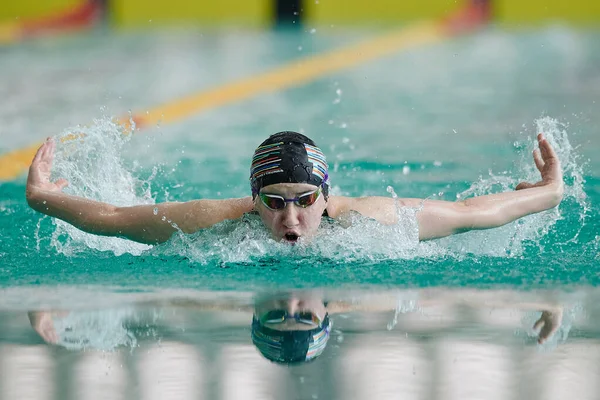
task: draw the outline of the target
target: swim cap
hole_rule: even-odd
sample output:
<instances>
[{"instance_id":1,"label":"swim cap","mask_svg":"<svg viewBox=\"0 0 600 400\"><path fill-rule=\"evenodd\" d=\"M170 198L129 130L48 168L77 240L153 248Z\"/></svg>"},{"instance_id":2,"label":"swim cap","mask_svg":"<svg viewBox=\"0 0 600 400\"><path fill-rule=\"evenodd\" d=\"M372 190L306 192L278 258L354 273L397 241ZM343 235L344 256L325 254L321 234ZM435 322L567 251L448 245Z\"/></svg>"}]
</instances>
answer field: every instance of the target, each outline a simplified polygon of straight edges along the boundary
<instances>
[{"instance_id":1,"label":"swim cap","mask_svg":"<svg viewBox=\"0 0 600 400\"><path fill-rule=\"evenodd\" d=\"M330 321L328 315L326 315L320 327L308 330L280 331L263 326L257 318L253 316L252 327L252 340L254 344L264 357L274 362L285 364L293 364L311 361L323 353L329 339L331 327Z\"/></svg>"},{"instance_id":2,"label":"swim cap","mask_svg":"<svg viewBox=\"0 0 600 400\"><path fill-rule=\"evenodd\" d=\"M329 184L328 173L328 166L325 156L312 140L300 133L289 131L284 131L272 135L255 150L251 167L250 179L253 196L257 195L262 187L279 183L306 183L323 187L323 194L327 197Z\"/></svg>"}]
</instances>

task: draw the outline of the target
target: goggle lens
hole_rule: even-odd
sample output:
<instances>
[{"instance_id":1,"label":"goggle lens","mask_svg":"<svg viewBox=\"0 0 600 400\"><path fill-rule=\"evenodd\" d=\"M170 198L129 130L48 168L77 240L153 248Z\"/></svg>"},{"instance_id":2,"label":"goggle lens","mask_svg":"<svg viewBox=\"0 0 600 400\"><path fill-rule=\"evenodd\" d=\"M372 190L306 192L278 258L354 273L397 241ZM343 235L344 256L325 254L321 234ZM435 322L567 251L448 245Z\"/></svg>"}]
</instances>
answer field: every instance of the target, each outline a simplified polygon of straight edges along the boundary
<instances>
[{"instance_id":1,"label":"goggle lens","mask_svg":"<svg viewBox=\"0 0 600 400\"><path fill-rule=\"evenodd\" d=\"M260 199L266 207L272 210L281 210L285 208L289 202L293 202L298 206L302 208L306 208L314 204L318 199L321 192L320 188L316 190L308 193L306 193L301 195L296 198L291 199L287 199L283 197L278 195L268 194L259 194Z\"/></svg>"},{"instance_id":2,"label":"goggle lens","mask_svg":"<svg viewBox=\"0 0 600 400\"><path fill-rule=\"evenodd\" d=\"M295 319L297 322L309 325L317 326L321 326L321 321L319 317L315 314L311 312L307 311L303 311L290 316L286 310L272 310L263 315L263 316L260 320L262 324L275 324L284 322L286 319L291 318Z\"/></svg>"},{"instance_id":3,"label":"goggle lens","mask_svg":"<svg viewBox=\"0 0 600 400\"><path fill-rule=\"evenodd\" d=\"M305 208L314 204L317 200L319 196L321 190L317 190L317 191L299 196L295 204L303 208Z\"/></svg>"},{"instance_id":4,"label":"goggle lens","mask_svg":"<svg viewBox=\"0 0 600 400\"><path fill-rule=\"evenodd\" d=\"M283 197L275 196L271 195L261 194L260 196L261 200L266 207L273 210L280 210L286 207L286 203Z\"/></svg>"}]
</instances>

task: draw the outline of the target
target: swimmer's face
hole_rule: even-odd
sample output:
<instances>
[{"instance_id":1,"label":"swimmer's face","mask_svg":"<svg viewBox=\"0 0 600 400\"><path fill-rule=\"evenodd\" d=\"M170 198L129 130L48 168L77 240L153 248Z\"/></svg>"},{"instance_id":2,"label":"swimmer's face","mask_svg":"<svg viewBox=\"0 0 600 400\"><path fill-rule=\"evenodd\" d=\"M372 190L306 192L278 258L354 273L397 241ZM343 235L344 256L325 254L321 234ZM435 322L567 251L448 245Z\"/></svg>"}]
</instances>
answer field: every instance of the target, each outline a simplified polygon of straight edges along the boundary
<instances>
[{"instance_id":1,"label":"swimmer's face","mask_svg":"<svg viewBox=\"0 0 600 400\"><path fill-rule=\"evenodd\" d=\"M255 306L255 315L259 318L270 311L277 310L286 310L290 316L302 312L309 312L315 314L322 322L327 312L326 308L320 297L311 297L299 295L293 295L283 298L274 298L259 302ZM307 330L313 329L316 327L304 323L298 322L294 318L290 318L280 323L268 323L263 326L280 331Z\"/></svg>"},{"instance_id":2,"label":"swimmer's face","mask_svg":"<svg viewBox=\"0 0 600 400\"><path fill-rule=\"evenodd\" d=\"M264 224L271 232L275 240L283 240L294 244L299 238L309 238L315 235L321 222L322 215L327 205L322 192L315 203L305 208L300 207L290 201L285 208L280 210L272 210L265 206L258 195L255 200L255 208L258 212ZM316 190L317 186L309 184L299 183L280 183L266 186L261 189L260 193L281 196L287 199L296 198L301 195Z\"/></svg>"}]
</instances>

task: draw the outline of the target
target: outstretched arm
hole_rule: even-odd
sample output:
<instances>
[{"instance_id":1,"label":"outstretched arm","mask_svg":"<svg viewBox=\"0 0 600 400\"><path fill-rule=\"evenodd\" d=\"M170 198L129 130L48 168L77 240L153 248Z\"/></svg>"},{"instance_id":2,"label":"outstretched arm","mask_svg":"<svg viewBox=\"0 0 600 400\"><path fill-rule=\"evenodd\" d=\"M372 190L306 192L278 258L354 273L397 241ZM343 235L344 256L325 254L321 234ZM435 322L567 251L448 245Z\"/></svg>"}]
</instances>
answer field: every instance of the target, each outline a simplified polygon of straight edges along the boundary
<instances>
[{"instance_id":1,"label":"outstretched arm","mask_svg":"<svg viewBox=\"0 0 600 400\"><path fill-rule=\"evenodd\" d=\"M192 233L227 219L235 219L252 210L253 206L251 198L219 200L199 200L182 203L167 203L126 207L120 207L67 194L61 191L69 184L66 180L60 179L55 182L50 182L50 174L54 153L54 142L49 139L40 147L29 169L26 192L28 204L38 212L63 220L86 232L106 236L117 236L143 243L154 244L167 241L176 230L175 225L185 233Z\"/></svg>"},{"instance_id":2,"label":"outstretched arm","mask_svg":"<svg viewBox=\"0 0 600 400\"><path fill-rule=\"evenodd\" d=\"M534 311L541 311L541 315L533 326L533 330L537 332L538 343L542 344L555 334L562 324L563 316L563 306L554 302L528 302L516 301L510 298L503 298L502 292L487 292L481 295L476 291L471 293L463 291L459 297L455 295L445 296L444 292L434 291L433 296L422 299L415 297L410 301L415 306L411 311L423 312L425 308L442 306L446 308L455 307L459 305L475 308L484 308L490 311L494 309L515 309L523 312ZM378 312L397 311L399 306L399 300L397 295L392 293L370 296L366 299L350 303L342 301L330 301L327 305L328 314L335 314L355 312Z\"/></svg>"},{"instance_id":3,"label":"outstretched arm","mask_svg":"<svg viewBox=\"0 0 600 400\"><path fill-rule=\"evenodd\" d=\"M534 150L533 156L535 164L541 174L541 181L533 184L524 182L519 184L514 191L476 197L456 202L414 199L398 199L398 205L421 209L417 214L419 228L419 239L424 240L442 237L471 230L492 228L501 226L524 216L553 208L559 204L563 195L563 179L559 160L554 151L543 135L539 133L538 138L539 149ZM334 218L352 210L375 219L385 224L397 224L396 204L394 199L381 197L352 198L332 197L328 209L328 214Z\"/></svg>"}]
</instances>

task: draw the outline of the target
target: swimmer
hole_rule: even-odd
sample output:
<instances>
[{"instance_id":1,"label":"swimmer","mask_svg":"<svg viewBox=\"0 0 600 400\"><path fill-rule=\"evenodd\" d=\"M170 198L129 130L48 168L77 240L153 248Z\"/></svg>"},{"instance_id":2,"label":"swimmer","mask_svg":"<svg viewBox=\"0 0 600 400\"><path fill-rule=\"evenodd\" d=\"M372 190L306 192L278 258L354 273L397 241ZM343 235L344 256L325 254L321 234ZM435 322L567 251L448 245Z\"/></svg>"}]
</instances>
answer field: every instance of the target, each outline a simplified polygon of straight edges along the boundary
<instances>
[{"instance_id":1,"label":"swimmer","mask_svg":"<svg viewBox=\"0 0 600 400\"><path fill-rule=\"evenodd\" d=\"M485 310L485 315L492 315L493 310L511 310L525 313L542 312L532 328L539 344L543 344L553 336L562 325L563 306L555 302L515 300L515 293L494 291L462 291L457 294L436 289L432 291L424 290L407 294L393 292L369 293L352 297L349 301L341 299L326 301L323 292L303 290L259 293L255 296L252 304L224 299L199 299L182 297L161 299L136 303L122 310L77 311L72 313L66 310L54 311L33 311L28 313L31 326L46 343L72 348L93 348L94 344L107 345L106 338L113 338L115 347L131 343L133 333L129 334L125 326L149 326L144 315L175 315L182 312L240 313L247 316L251 323L250 339L260 354L270 361L280 364L300 364L316 360L325 350L332 332L333 320L342 313L346 318L355 312L358 322L379 315L393 317L402 301L408 301L412 306L402 313L413 312L427 320L432 316L443 325L439 317L445 313L455 315L458 310ZM153 320L152 326L170 326L169 320L159 321ZM455 317L454 323L460 324L460 318ZM160 312L162 308L169 309L168 313ZM379 330L378 321L374 327Z\"/></svg>"},{"instance_id":2,"label":"swimmer","mask_svg":"<svg viewBox=\"0 0 600 400\"><path fill-rule=\"evenodd\" d=\"M331 195L329 170L325 155L310 138L296 132L284 131L271 136L255 149L250 170L250 185L252 195L244 198L215 200L204 199L185 202L167 202L159 204L121 207L67 194L62 191L69 184L65 179L50 180L55 144L50 138L40 147L31 164L27 180L26 197L29 205L38 212L63 220L79 229L92 234L120 237L147 244L156 244L168 241L177 230L191 234L224 221L238 219L247 213L257 213L275 241L294 243L301 239L310 239L318 230L323 216L340 219L354 212L387 225L398 224L397 206L415 208L420 240L429 240L467 231L499 227L525 216L556 207L563 198L563 178L559 160L551 146L541 133L537 138L539 148L533 152L534 163L542 176L538 183L521 182L514 191L486 195L453 202L412 198L364 197L356 198Z\"/></svg>"}]
</instances>

